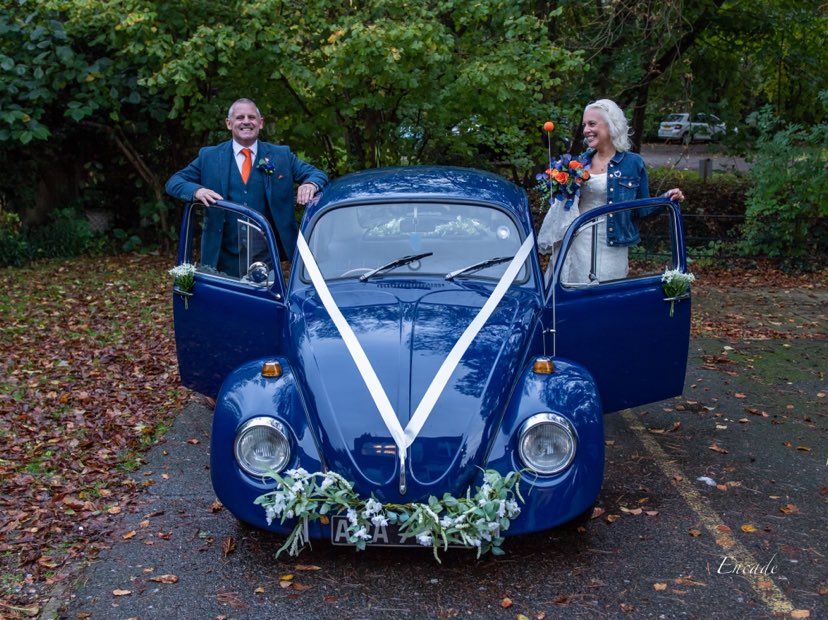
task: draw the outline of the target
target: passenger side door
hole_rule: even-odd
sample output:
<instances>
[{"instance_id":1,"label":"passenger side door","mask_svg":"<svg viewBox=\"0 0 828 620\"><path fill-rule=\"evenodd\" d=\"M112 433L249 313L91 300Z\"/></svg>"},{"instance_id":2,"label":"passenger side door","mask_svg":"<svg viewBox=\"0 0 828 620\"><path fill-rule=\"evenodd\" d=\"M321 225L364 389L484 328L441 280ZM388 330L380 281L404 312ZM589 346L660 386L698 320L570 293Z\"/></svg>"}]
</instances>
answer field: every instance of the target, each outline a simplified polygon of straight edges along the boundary
<instances>
[{"instance_id":1,"label":"passenger side door","mask_svg":"<svg viewBox=\"0 0 828 620\"><path fill-rule=\"evenodd\" d=\"M682 220L677 204L657 198L603 206L580 215L569 228L555 261L551 284L548 292L545 325L553 326L546 343L556 357L569 359L583 365L595 378L606 413L678 396L683 390L690 334L690 293L678 299L667 299L662 286L662 275L666 269L686 270ZM623 243L611 232L620 228L625 235Z\"/></svg>"}]
</instances>

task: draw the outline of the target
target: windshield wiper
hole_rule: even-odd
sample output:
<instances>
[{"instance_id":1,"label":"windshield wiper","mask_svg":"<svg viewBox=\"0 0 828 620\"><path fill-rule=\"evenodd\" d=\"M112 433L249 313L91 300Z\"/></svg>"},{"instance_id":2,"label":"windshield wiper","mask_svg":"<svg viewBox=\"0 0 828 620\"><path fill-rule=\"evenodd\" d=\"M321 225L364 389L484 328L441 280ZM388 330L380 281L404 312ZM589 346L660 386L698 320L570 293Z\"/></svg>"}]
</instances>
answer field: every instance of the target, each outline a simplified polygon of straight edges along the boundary
<instances>
[{"instance_id":1,"label":"windshield wiper","mask_svg":"<svg viewBox=\"0 0 828 620\"><path fill-rule=\"evenodd\" d=\"M371 277L382 272L397 268L429 256L433 255L433 252L426 252L424 253L405 256L383 265L368 272L360 276L359 280L363 282L367 281Z\"/></svg>"},{"instance_id":2,"label":"windshield wiper","mask_svg":"<svg viewBox=\"0 0 828 620\"><path fill-rule=\"evenodd\" d=\"M475 272L497 264L498 264L513 260L514 256L508 257L497 257L485 260L463 268L448 273L445 277L446 280L451 280L462 274Z\"/></svg>"}]
</instances>

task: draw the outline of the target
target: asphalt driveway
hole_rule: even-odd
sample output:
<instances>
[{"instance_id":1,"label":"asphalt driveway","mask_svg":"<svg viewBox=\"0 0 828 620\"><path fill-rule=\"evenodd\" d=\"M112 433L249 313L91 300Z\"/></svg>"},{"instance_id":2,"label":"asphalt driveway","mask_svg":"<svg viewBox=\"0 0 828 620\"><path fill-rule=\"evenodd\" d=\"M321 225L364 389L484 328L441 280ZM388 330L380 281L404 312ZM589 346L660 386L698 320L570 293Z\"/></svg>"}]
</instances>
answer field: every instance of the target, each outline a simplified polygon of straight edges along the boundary
<instances>
[{"instance_id":1,"label":"asphalt driveway","mask_svg":"<svg viewBox=\"0 0 828 620\"><path fill-rule=\"evenodd\" d=\"M725 337L709 335L703 323L692 343L684 397L606 417L606 476L596 515L584 528L571 527L507 540L504 557L476 560L470 552L452 551L437 565L428 551L375 549L360 553L318 542L298 558L274 557L282 538L244 527L216 503L208 477L211 410L195 398L181 414L166 439L148 454L146 466L134 476L147 489L143 501L126 513L108 551L56 594L44 614L72 618L264 618L491 617L495 618L608 617L706 618L825 617L828 590L826 484L826 291L718 290L696 294L696 320L725 320L734 330ZM769 316L757 308L774 308L783 318Z\"/></svg>"}]
</instances>

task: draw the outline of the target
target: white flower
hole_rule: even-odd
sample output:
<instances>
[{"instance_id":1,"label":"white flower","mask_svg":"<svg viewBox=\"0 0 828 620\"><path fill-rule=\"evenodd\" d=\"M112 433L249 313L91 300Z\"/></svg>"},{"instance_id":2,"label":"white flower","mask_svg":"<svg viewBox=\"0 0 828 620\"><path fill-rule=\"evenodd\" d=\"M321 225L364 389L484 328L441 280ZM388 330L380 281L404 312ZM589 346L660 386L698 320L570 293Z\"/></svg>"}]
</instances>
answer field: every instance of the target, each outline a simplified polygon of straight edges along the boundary
<instances>
[{"instance_id":1,"label":"white flower","mask_svg":"<svg viewBox=\"0 0 828 620\"><path fill-rule=\"evenodd\" d=\"M195 265L185 262L170 269L168 272L171 275L175 278L190 276L194 275L196 271Z\"/></svg>"},{"instance_id":2,"label":"white flower","mask_svg":"<svg viewBox=\"0 0 828 620\"><path fill-rule=\"evenodd\" d=\"M517 503L513 500L509 500L506 504L506 509L508 518L512 519L520 514L521 510Z\"/></svg>"},{"instance_id":3,"label":"white flower","mask_svg":"<svg viewBox=\"0 0 828 620\"><path fill-rule=\"evenodd\" d=\"M355 509L351 508L349 508L346 513L349 523L353 525L357 523L357 513Z\"/></svg>"},{"instance_id":4,"label":"white flower","mask_svg":"<svg viewBox=\"0 0 828 620\"><path fill-rule=\"evenodd\" d=\"M493 485L498 479L500 477L498 473L494 472L486 472L484 475L484 482L488 485Z\"/></svg>"},{"instance_id":5,"label":"white flower","mask_svg":"<svg viewBox=\"0 0 828 620\"><path fill-rule=\"evenodd\" d=\"M299 480L305 479L310 475L305 469L300 467L301 468L291 469L286 471L285 474L290 477Z\"/></svg>"},{"instance_id":6,"label":"white flower","mask_svg":"<svg viewBox=\"0 0 828 620\"><path fill-rule=\"evenodd\" d=\"M444 516L440 521L440 523L441 527L445 528L449 528L453 526L454 525L454 521L451 517L447 516Z\"/></svg>"},{"instance_id":7,"label":"white flower","mask_svg":"<svg viewBox=\"0 0 828 620\"><path fill-rule=\"evenodd\" d=\"M297 480L291 487L291 491L296 494L298 494L304 491L305 489L303 482L301 480Z\"/></svg>"},{"instance_id":8,"label":"white flower","mask_svg":"<svg viewBox=\"0 0 828 620\"><path fill-rule=\"evenodd\" d=\"M319 489L323 492L332 485L335 483L334 479L326 475L320 485Z\"/></svg>"},{"instance_id":9,"label":"white flower","mask_svg":"<svg viewBox=\"0 0 828 620\"><path fill-rule=\"evenodd\" d=\"M382 504L374 499L371 498L366 501L364 516L369 519L371 515L379 513L382 509Z\"/></svg>"},{"instance_id":10,"label":"white flower","mask_svg":"<svg viewBox=\"0 0 828 620\"><path fill-rule=\"evenodd\" d=\"M501 500L499 503L497 513L498 518L502 518L505 516L506 512L506 504L505 500Z\"/></svg>"},{"instance_id":11,"label":"white flower","mask_svg":"<svg viewBox=\"0 0 828 620\"><path fill-rule=\"evenodd\" d=\"M662 282L682 281L688 284L693 283L696 279L693 273L685 273L677 269L675 270L666 270L662 276Z\"/></svg>"},{"instance_id":12,"label":"white flower","mask_svg":"<svg viewBox=\"0 0 828 620\"><path fill-rule=\"evenodd\" d=\"M419 544L423 546L432 546L433 540L432 536L430 534L423 532L425 533L417 534L416 538Z\"/></svg>"},{"instance_id":13,"label":"white flower","mask_svg":"<svg viewBox=\"0 0 828 620\"><path fill-rule=\"evenodd\" d=\"M472 546L479 547L481 546L481 539L471 538L470 537L469 542Z\"/></svg>"},{"instance_id":14,"label":"white flower","mask_svg":"<svg viewBox=\"0 0 828 620\"><path fill-rule=\"evenodd\" d=\"M388 525L388 521L387 518L381 515L376 515L371 518L372 524L377 527L383 527Z\"/></svg>"},{"instance_id":15,"label":"white flower","mask_svg":"<svg viewBox=\"0 0 828 620\"><path fill-rule=\"evenodd\" d=\"M492 488L489 484L485 483L479 488L478 493L478 495L483 496L488 496L492 489Z\"/></svg>"},{"instance_id":16,"label":"white flower","mask_svg":"<svg viewBox=\"0 0 828 620\"><path fill-rule=\"evenodd\" d=\"M353 536L360 539L364 540L368 540L372 538L372 537L367 531L366 527L362 527L356 531Z\"/></svg>"},{"instance_id":17,"label":"white flower","mask_svg":"<svg viewBox=\"0 0 828 620\"><path fill-rule=\"evenodd\" d=\"M287 511L286 516L289 520L290 519L294 517L294 512L292 509Z\"/></svg>"},{"instance_id":18,"label":"white flower","mask_svg":"<svg viewBox=\"0 0 828 620\"><path fill-rule=\"evenodd\" d=\"M272 522L276 516L276 512L274 508L271 506L267 506L266 509L266 521L269 526Z\"/></svg>"}]
</instances>

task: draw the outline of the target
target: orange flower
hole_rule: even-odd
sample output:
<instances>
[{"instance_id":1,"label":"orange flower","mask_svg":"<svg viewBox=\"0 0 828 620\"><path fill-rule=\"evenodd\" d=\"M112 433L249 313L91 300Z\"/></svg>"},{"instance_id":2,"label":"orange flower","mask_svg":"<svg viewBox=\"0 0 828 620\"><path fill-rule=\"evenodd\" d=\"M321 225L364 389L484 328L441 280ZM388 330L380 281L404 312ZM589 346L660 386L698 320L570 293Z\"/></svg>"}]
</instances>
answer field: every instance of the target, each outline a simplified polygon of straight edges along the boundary
<instances>
[{"instance_id":1,"label":"orange flower","mask_svg":"<svg viewBox=\"0 0 828 620\"><path fill-rule=\"evenodd\" d=\"M564 184L568 181L569 177L568 173L562 171L557 173L555 179L558 183L563 184Z\"/></svg>"},{"instance_id":2,"label":"orange flower","mask_svg":"<svg viewBox=\"0 0 828 620\"><path fill-rule=\"evenodd\" d=\"M582 176L583 180L587 180L590 178L590 174L588 170L584 170Z\"/></svg>"},{"instance_id":3,"label":"orange flower","mask_svg":"<svg viewBox=\"0 0 828 620\"><path fill-rule=\"evenodd\" d=\"M555 125L552 121L548 121L544 123L543 127L544 131L550 132L554 130L555 126Z\"/></svg>"},{"instance_id":4,"label":"orange flower","mask_svg":"<svg viewBox=\"0 0 828 620\"><path fill-rule=\"evenodd\" d=\"M551 178L555 173L556 172L554 169L550 168L545 171L545 173L546 175Z\"/></svg>"},{"instance_id":5,"label":"orange flower","mask_svg":"<svg viewBox=\"0 0 828 620\"><path fill-rule=\"evenodd\" d=\"M572 169L577 169L582 167L582 165L579 161L575 160L571 160L569 164L569 168Z\"/></svg>"}]
</instances>

